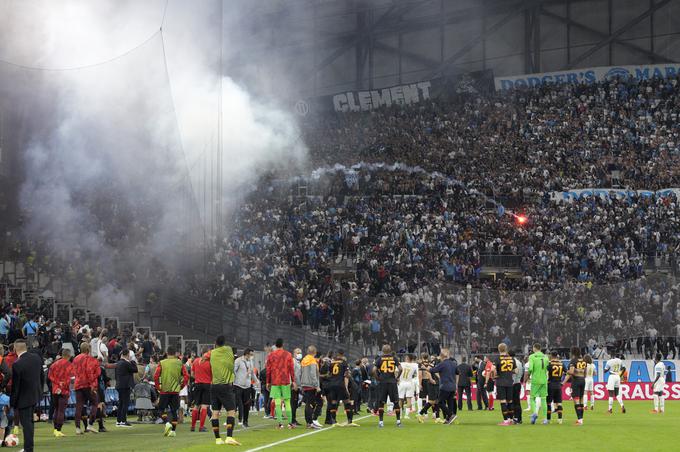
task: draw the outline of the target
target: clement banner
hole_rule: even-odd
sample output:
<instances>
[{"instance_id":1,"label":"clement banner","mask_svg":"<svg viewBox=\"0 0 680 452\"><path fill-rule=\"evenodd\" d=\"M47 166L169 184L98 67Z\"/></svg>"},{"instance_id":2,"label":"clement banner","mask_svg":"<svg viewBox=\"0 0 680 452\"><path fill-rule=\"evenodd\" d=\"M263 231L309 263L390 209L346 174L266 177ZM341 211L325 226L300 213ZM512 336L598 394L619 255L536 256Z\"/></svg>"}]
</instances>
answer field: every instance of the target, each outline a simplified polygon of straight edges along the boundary
<instances>
[{"instance_id":1,"label":"clement banner","mask_svg":"<svg viewBox=\"0 0 680 452\"><path fill-rule=\"evenodd\" d=\"M493 91L493 72L489 70L454 75L375 89L346 91L330 95L297 100L293 107L297 114L304 117L333 112L342 113L368 111L379 109L385 107L413 105L435 98L442 98L446 99L459 94L470 93L481 93Z\"/></svg>"}]
</instances>

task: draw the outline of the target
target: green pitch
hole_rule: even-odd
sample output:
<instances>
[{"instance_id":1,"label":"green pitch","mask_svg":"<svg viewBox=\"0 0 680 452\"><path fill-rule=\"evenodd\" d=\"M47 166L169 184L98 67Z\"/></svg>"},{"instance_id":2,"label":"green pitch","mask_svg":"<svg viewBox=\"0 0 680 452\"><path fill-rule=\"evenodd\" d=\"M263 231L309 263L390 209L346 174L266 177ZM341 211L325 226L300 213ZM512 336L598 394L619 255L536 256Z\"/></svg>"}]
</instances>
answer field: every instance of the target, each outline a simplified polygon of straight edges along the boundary
<instances>
[{"instance_id":1,"label":"green pitch","mask_svg":"<svg viewBox=\"0 0 680 452\"><path fill-rule=\"evenodd\" d=\"M153 452L170 451L199 452L228 449L246 451L288 439L295 439L264 450L295 451L305 450L320 451L384 451L453 450L471 450L566 451L662 451L677 450L677 429L680 424L680 404L666 401L666 413L662 415L650 415L651 402L627 402L627 414L621 414L615 401L615 412L611 416L606 413L607 403L599 401L595 411L586 411L584 427L573 426L575 415L571 401L565 404L565 419L563 425L531 425L527 423L523 425L504 427L495 425L502 419L498 411L488 412L462 411L459 425L435 425L430 418L422 425L414 419L404 421L404 428L396 429L394 417L385 416L385 428L377 429L378 417L370 416L356 421L362 426L357 428L328 428L317 432L302 428L281 431L275 430L273 421L263 420L257 415L251 415L251 430L235 432L235 438L242 443L242 447L216 446L212 433L191 433L187 424L178 426L177 438L164 438L162 425L136 425L130 429L115 428L115 418L107 421L108 433L74 436L74 424L70 421L62 428L67 438L57 439L52 437L51 424L37 423L36 450L59 452Z\"/></svg>"}]
</instances>

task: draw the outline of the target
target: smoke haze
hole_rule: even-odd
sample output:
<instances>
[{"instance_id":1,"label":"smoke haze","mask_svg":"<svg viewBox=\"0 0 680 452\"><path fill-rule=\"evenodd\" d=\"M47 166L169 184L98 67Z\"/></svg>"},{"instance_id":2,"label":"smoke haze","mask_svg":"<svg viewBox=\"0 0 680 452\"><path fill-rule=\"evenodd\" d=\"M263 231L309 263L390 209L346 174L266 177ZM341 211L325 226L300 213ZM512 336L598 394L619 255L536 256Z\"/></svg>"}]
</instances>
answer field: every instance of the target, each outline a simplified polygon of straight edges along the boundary
<instances>
[{"instance_id":1,"label":"smoke haze","mask_svg":"<svg viewBox=\"0 0 680 452\"><path fill-rule=\"evenodd\" d=\"M13 113L24 118L20 140L26 179L20 190L20 205L27 214L23 234L42 241L64 260L80 259L96 277L89 293L111 312L129 303L130 291L111 297L107 295L148 274L153 262L162 262L168 267L191 271L191 262L178 244L203 235L203 229L212 221L210 201L217 177L209 173L215 165L217 141L218 86L222 85L223 115L223 193L225 204L235 199L267 169L304 166L306 154L295 120L269 98L253 96L245 86L229 77L230 69L225 67L220 85L220 61L239 53L239 41L227 38L220 56L219 2L168 2L154 2L13 0L3 3L1 58L18 65L62 70L36 70L0 63L1 91ZM238 26L249 28L239 7L246 2L225 2L225 36L239 36ZM252 83L284 91L276 74L268 74Z\"/></svg>"}]
</instances>

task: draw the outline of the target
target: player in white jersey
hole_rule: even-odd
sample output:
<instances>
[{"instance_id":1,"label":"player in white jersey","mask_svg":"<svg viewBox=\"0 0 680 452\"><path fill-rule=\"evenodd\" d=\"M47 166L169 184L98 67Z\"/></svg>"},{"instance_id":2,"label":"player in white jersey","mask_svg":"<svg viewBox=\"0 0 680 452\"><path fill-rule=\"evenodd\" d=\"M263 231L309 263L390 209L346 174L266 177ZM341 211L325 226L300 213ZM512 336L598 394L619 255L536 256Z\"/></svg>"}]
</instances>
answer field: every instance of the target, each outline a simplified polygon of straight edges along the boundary
<instances>
[{"instance_id":1,"label":"player in white jersey","mask_svg":"<svg viewBox=\"0 0 680 452\"><path fill-rule=\"evenodd\" d=\"M525 391L527 403L527 407L524 411L530 412L533 411L532 405L531 388L531 381L530 374L527 374L525 385ZM527 369L528 363L528 357L527 357L524 362L524 369Z\"/></svg>"},{"instance_id":2,"label":"player in white jersey","mask_svg":"<svg viewBox=\"0 0 680 452\"><path fill-rule=\"evenodd\" d=\"M620 405L622 413L626 412L620 388L621 378L620 374L623 367L623 362L618 356L607 361L604 371L605 373L609 372L609 375L607 383L607 388L609 397L608 400L608 410L609 414L612 414L613 402L615 396Z\"/></svg>"},{"instance_id":3,"label":"player in white jersey","mask_svg":"<svg viewBox=\"0 0 680 452\"><path fill-rule=\"evenodd\" d=\"M419 385L418 380L418 365L415 361L415 357L409 354L405 356L405 360L401 363L402 370L399 376L398 389L398 394L401 402L403 417L408 418L410 410L415 409L414 399Z\"/></svg>"},{"instance_id":4,"label":"player in white jersey","mask_svg":"<svg viewBox=\"0 0 680 452\"><path fill-rule=\"evenodd\" d=\"M657 353L655 357L653 388L653 398L654 408L651 412L654 414L660 413L664 413L665 409L665 400L664 393L666 369L660 353Z\"/></svg>"},{"instance_id":5,"label":"player in white jersey","mask_svg":"<svg viewBox=\"0 0 680 452\"><path fill-rule=\"evenodd\" d=\"M587 364L585 375L584 404L584 409L588 409L588 401L590 396L591 406L591 410L594 410L595 397L594 396L594 378L596 370L595 366L592 359L591 355L588 354L583 357Z\"/></svg>"}]
</instances>

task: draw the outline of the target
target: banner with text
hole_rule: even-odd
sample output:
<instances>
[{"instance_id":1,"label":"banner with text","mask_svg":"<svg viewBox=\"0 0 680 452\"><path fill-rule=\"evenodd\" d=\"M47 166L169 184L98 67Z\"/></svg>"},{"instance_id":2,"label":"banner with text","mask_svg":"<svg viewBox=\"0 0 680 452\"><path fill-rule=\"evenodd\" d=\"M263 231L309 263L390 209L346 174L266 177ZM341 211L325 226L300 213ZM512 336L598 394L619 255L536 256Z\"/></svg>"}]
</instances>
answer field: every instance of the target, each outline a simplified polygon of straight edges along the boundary
<instances>
[{"instance_id":1,"label":"banner with text","mask_svg":"<svg viewBox=\"0 0 680 452\"><path fill-rule=\"evenodd\" d=\"M650 197L655 196L666 197L674 195L680 199L680 188L666 188L654 191L646 190L633 190L605 188L585 188L583 189L575 189L564 191L554 191L549 193L550 198L555 201L563 201L570 202L574 200L596 196L605 199L617 198L622 199L631 198L635 196Z\"/></svg>"},{"instance_id":2,"label":"banner with text","mask_svg":"<svg viewBox=\"0 0 680 452\"><path fill-rule=\"evenodd\" d=\"M620 384L620 392L624 400L652 400L653 396L652 383L632 383L628 382ZM680 400L680 383L674 382L665 384L663 393L666 400ZM606 383L594 383L593 390L593 394L596 400L608 400L608 392L606 387ZM571 385L567 384L562 387L563 400L568 401L571 397ZM527 400L527 391L523 384L520 396L521 400ZM474 385L471 389L471 399L476 400L477 389ZM495 398L495 388L493 393ZM467 397L462 397L467 401Z\"/></svg>"},{"instance_id":3,"label":"banner with text","mask_svg":"<svg viewBox=\"0 0 680 452\"><path fill-rule=\"evenodd\" d=\"M375 110L384 107L412 105L434 98L447 98L466 93L470 94L487 92L493 90L493 71L485 70L422 81L415 83L404 84L378 89L341 92L333 95L297 100L294 105L295 112L301 116L313 115L332 112L355 112Z\"/></svg>"},{"instance_id":4,"label":"banner with text","mask_svg":"<svg viewBox=\"0 0 680 452\"><path fill-rule=\"evenodd\" d=\"M506 90L516 88L533 87L545 84L559 84L563 83L578 84L583 83L587 84L619 78L633 78L637 80L645 80L653 78L663 78L674 77L680 73L680 64L667 63L669 64L644 65L612 66L596 67L553 72L539 73L499 77L493 78L496 90Z\"/></svg>"}]
</instances>

